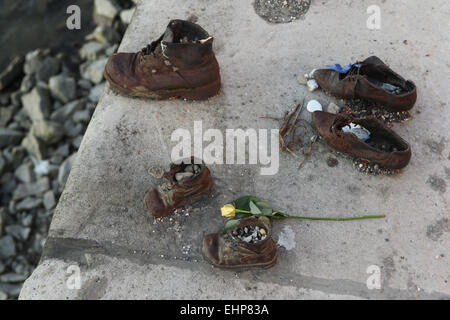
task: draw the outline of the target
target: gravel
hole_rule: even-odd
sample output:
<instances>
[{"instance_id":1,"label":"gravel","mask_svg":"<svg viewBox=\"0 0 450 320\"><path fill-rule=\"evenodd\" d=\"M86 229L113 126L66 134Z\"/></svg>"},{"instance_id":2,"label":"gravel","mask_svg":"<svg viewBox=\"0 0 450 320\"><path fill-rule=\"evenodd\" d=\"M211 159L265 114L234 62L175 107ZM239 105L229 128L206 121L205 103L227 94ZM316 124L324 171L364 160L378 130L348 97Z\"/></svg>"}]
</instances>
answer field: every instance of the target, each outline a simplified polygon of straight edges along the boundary
<instances>
[{"instance_id":1,"label":"gravel","mask_svg":"<svg viewBox=\"0 0 450 320\"><path fill-rule=\"evenodd\" d=\"M256 13L265 20L270 23L288 23L294 21L303 17L308 11L311 4L311 0L255 0L253 4Z\"/></svg>"},{"instance_id":2,"label":"gravel","mask_svg":"<svg viewBox=\"0 0 450 320\"><path fill-rule=\"evenodd\" d=\"M5 70L0 70L0 300L18 298L23 282L31 273L39 261L53 214L59 198L64 187L82 141L84 133L105 87L103 72L108 56L116 51L134 6L132 1L95 0L95 20L98 24L83 44L64 43L75 48L68 54L58 53L46 48L30 51L25 57L14 59Z\"/></svg>"}]
</instances>

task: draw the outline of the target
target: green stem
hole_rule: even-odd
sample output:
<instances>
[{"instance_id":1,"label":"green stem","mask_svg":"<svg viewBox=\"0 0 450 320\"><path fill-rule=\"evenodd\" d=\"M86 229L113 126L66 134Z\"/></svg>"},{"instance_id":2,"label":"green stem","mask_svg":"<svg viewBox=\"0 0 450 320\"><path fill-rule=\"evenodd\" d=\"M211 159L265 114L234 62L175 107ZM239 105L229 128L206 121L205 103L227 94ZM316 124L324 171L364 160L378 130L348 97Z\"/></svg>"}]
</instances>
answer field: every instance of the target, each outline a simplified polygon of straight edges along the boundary
<instances>
[{"instance_id":1,"label":"green stem","mask_svg":"<svg viewBox=\"0 0 450 320\"><path fill-rule=\"evenodd\" d=\"M315 217L293 216L278 216L270 214L260 214L271 218L278 219L284 219L291 218L289 219L310 220L335 221L350 221L354 220L371 219L375 219L384 218L387 216L383 215L370 215L366 216L348 217L335 218L323 217ZM242 210L238 209L235 209L237 214L238 213L245 213L245 215L241 218L245 218L253 215L257 215L258 214L253 214L249 211Z\"/></svg>"},{"instance_id":2,"label":"green stem","mask_svg":"<svg viewBox=\"0 0 450 320\"><path fill-rule=\"evenodd\" d=\"M235 212L238 213L250 213L251 215L251 212L249 211L241 210L239 209L235 209Z\"/></svg>"},{"instance_id":3,"label":"green stem","mask_svg":"<svg viewBox=\"0 0 450 320\"><path fill-rule=\"evenodd\" d=\"M349 221L353 220L372 219L385 218L385 215L370 215L366 216L350 217L336 218L316 217L312 217L294 216L280 217L280 219L287 218L297 219L306 220L315 220L334 221ZM268 215L267 215L273 218L275 217Z\"/></svg>"}]
</instances>

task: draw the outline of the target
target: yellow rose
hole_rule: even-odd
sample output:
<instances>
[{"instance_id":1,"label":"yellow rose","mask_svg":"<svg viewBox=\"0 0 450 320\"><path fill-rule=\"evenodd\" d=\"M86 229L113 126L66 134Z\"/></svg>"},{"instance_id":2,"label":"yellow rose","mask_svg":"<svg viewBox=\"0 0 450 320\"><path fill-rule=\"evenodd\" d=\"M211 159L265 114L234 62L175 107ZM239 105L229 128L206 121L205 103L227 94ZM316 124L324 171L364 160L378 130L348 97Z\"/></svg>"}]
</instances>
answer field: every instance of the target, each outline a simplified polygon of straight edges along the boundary
<instances>
[{"instance_id":1,"label":"yellow rose","mask_svg":"<svg viewBox=\"0 0 450 320\"><path fill-rule=\"evenodd\" d=\"M221 208L221 212L222 216L229 218L233 218L235 216L236 212L235 207L231 204L226 204Z\"/></svg>"}]
</instances>

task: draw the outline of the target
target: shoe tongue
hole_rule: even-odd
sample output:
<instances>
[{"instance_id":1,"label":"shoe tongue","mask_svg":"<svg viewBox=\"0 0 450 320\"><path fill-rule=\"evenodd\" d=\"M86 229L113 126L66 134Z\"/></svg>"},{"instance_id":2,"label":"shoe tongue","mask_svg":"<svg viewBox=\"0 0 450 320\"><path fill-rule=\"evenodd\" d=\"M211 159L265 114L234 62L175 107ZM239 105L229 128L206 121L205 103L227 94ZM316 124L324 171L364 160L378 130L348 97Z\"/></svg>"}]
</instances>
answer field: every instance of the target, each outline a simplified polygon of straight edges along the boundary
<instances>
[{"instance_id":1,"label":"shoe tongue","mask_svg":"<svg viewBox=\"0 0 450 320\"><path fill-rule=\"evenodd\" d=\"M173 42L174 38L174 34L171 28L169 27L168 26L163 36L162 41L167 42Z\"/></svg>"},{"instance_id":2,"label":"shoe tongue","mask_svg":"<svg viewBox=\"0 0 450 320\"><path fill-rule=\"evenodd\" d=\"M157 54L162 52L161 43L161 42L172 43L174 39L174 34L171 28L169 27L167 27L167 28L163 35L161 39L162 40L158 42L153 52Z\"/></svg>"}]
</instances>

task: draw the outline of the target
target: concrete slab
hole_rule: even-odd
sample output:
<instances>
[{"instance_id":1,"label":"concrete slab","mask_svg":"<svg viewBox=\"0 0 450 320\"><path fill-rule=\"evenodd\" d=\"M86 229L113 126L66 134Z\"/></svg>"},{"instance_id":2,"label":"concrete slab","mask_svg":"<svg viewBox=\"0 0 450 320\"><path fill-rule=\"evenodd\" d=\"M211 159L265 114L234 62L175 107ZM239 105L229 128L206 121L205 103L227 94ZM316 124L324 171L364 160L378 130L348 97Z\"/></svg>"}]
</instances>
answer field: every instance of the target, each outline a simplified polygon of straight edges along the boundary
<instances>
[{"instance_id":1,"label":"concrete slab","mask_svg":"<svg viewBox=\"0 0 450 320\"><path fill-rule=\"evenodd\" d=\"M205 102L153 101L123 97L106 90L97 108L84 138L64 192L56 210L40 265L26 282L21 293L20 299L77 299L81 298L194 299L200 298L271 299L367 298L448 299L450 295L449 276L450 247L449 206L450 153L449 140L449 34L441 31L449 28L449 2L442 0L426 5L420 0L391 2L377 1L315 1L304 19L286 24L270 24L256 15L250 1L244 1L154 0L141 2L120 47L120 51L136 51L160 35L169 20L196 15L199 23L215 37L215 51L222 71L223 89L220 95ZM203 129L216 128L224 132L228 128L278 128L274 121L259 118L260 115L281 115L303 98L316 98L325 105L334 100L320 92L311 93L297 83L296 76L331 63L349 63L373 54L385 59L395 70L416 82L419 98L410 121L395 125L394 129L411 143L413 152L411 163L401 174L393 176L367 176L356 171L348 159L340 157L338 167L328 167L324 156L331 150L321 142L317 144L303 168L297 171L298 160L287 154L280 154L280 170L275 176L261 176L259 165L211 165L215 186L212 194L172 218L158 223L146 213L142 202L146 191L160 182L147 173L151 166L160 165L169 168L171 148L177 143L170 140L172 131L181 128L193 131L194 121L202 120ZM281 247L280 263L271 269L235 273L212 268L201 256L201 239L205 234L221 230L224 221L219 210L222 205L244 194L255 194L291 214L318 216L386 214L387 219L349 222L309 222L293 221L275 222L274 233L276 241L287 226L296 234L290 250ZM366 8L375 3L381 7L381 30L368 30ZM381 269L381 289L368 290L366 283L370 275L366 271L373 264ZM69 289L66 282L73 280L71 265L80 266L81 289Z\"/></svg>"}]
</instances>

